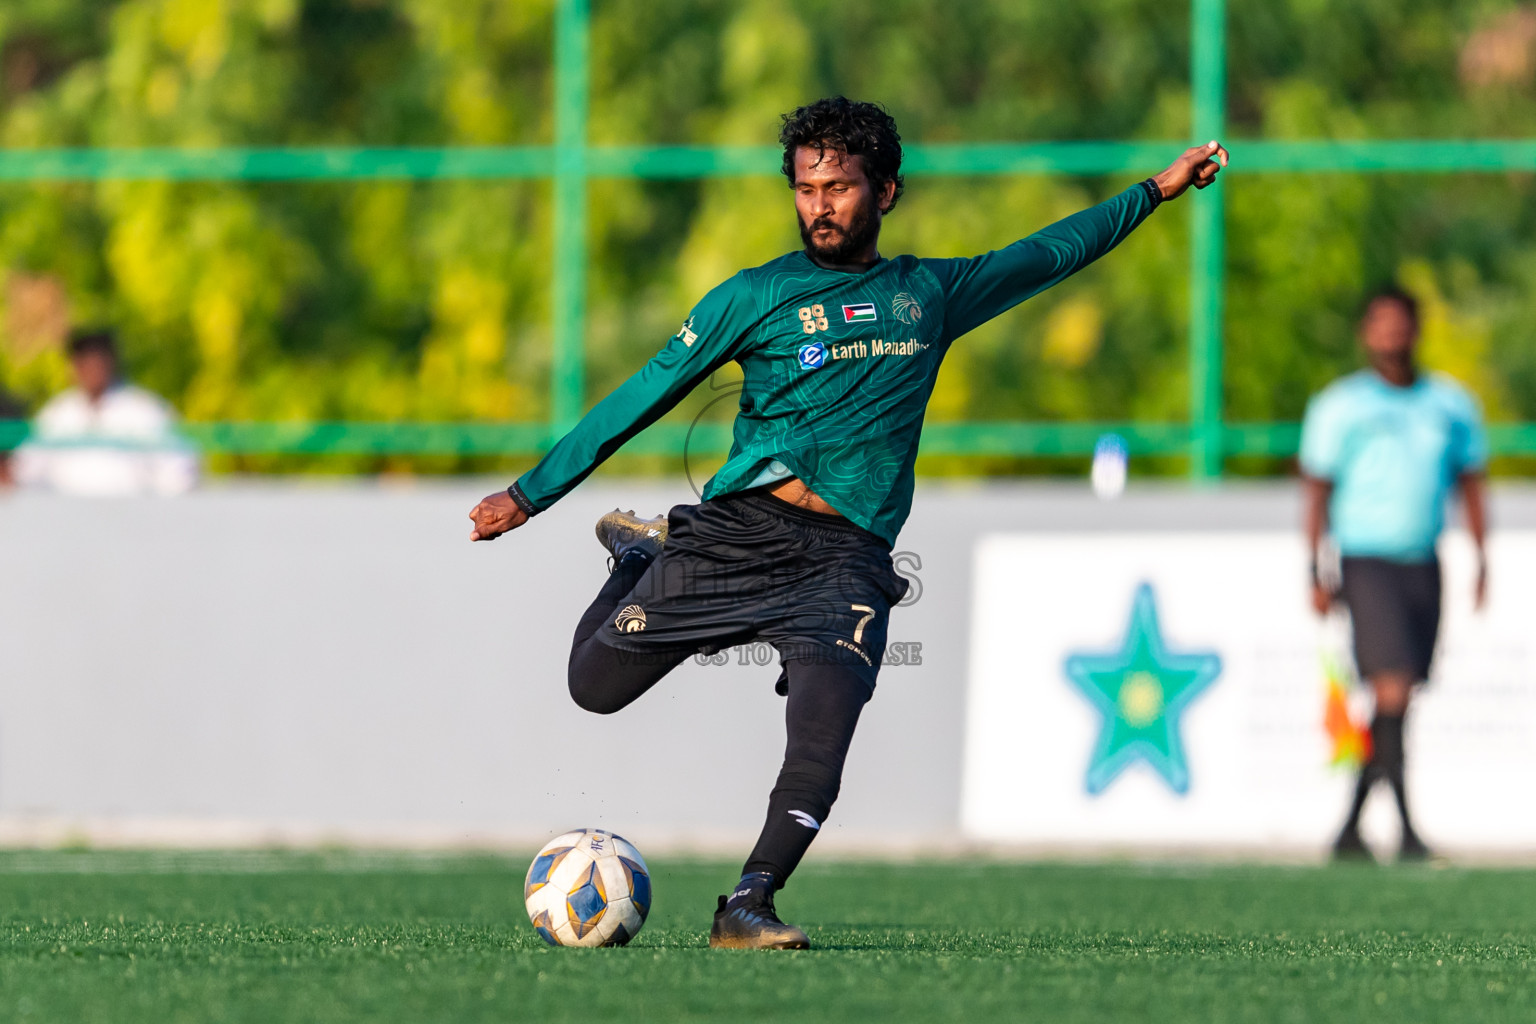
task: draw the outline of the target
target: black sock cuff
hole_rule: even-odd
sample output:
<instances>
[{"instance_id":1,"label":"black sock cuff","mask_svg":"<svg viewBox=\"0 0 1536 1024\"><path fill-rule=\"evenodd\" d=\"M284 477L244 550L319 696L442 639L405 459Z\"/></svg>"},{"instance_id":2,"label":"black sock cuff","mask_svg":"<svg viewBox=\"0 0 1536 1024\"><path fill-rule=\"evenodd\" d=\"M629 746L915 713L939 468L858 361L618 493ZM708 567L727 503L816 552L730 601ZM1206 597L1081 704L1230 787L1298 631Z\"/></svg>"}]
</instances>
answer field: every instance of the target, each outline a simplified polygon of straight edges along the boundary
<instances>
[{"instance_id":1,"label":"black sock cuff","mask_svg":"<svg viewBox=\"0 0 1536 1024\"><path fill-rule=\"evenodd\" d=\"M1404 716L1378 713L1373 719L1370 729L1373 748L1371 759L1387 771L1401 767L1404 759L1403 729L1404 723Z\"/></svg>"},{"instance_id":2,"label":"black sock cuff","mask_svg":"<svg viewBox=\"0 0 1536 1024\"><path fill-rule=\"evenodd\" d=\"M766 870L755 870L745 869L733 892L726 899L726 905L738 904L742 901L760 898L764 895L771 897L773 893L782 887L783 883L775 872Z\"/></svg>"},{"instance_id":3,"label":"black sock cuff","mask_svg":"<svg viewBox=\"0 0 1536 1024\"><path fill-rule=\"evenodd\" d=\"M783 762L779 776L780 783L790 779L807 781L819 784L836 786L840 783L841 771L820 761L804 759L787 759Z\"/></svg>"},{"instance_id":4,"label":"black sock cuff","mask_svg":"<svg viewBox=\"0 0 1536 1024\"><path fill-rule=\"evenodd\" d=\"M656 556L650 552L637 548L629 550L616 562L616 566L626 566L631 564L640 565L649 565Z\"/></svg>"},{"instance_id":5,"label":"black sock cuff","mask_svg":"<svg viewBox=\"0 0 1536 1024\"><path fill-rule=\"evenodd\" d=\"M808 761L786 761L779 774L770 799L771 807L783 803L807 805L800 809L811 813L819 821L823 820L839 796L841 773L825 765Z\"/></svg>"}]
</instances>

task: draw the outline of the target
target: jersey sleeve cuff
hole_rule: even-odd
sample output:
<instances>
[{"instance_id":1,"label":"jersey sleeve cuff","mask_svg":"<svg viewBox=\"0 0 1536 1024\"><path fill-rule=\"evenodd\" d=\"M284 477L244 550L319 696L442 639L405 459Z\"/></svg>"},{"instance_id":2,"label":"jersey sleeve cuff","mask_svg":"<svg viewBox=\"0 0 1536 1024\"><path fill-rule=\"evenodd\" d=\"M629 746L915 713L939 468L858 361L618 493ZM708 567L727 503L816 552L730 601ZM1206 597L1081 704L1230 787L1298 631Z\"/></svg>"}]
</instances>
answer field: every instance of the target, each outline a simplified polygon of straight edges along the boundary
<instances>
[{"instance_id":1,"label":"jersey sleeve cuff","mask_svg":"<svg viewBox=\"0 0 1536 1024\"><path fill-rule=\"evenodd\" d=\"M532 502L524 493L518 483L514 482L507 489L507 493L517 506L530 518L536 515L542 510L535 506Z\"/></svg>"},{"instance_id":2,"label":"jersey sleeve cuff","mask_svg":"<svg viewBox=\"0 0 1536 1024\"><path fill-rule=\"evenodd\" d=\"M1148 178L1141 182L1140 186L1145 192L1151 204L1151 209L1155 210L1164 200L1161 189L1153 178Z\"/></svg>"}]
</instances>

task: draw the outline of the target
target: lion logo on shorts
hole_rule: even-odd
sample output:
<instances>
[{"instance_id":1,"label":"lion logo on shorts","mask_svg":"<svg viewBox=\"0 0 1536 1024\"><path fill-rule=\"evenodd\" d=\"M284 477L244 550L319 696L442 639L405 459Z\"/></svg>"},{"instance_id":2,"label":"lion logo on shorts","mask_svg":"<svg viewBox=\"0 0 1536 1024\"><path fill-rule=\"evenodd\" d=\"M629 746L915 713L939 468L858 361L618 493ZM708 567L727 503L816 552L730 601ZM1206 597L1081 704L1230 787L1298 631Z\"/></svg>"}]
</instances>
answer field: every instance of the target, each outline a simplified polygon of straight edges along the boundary
<instances>
[{"instance_id":1,"label":"lion logo on shorts","mask_svg":"<svg viewBox=\"0 0 1536 1024\"><path fill-rule=\"evenodd\" d=\"M647 622L645 611L638 604L632 604L623 608L618 614L614 622L615 627L622 633L634 633L642 631L646 628Z\"/></svg>"}]
</instances>

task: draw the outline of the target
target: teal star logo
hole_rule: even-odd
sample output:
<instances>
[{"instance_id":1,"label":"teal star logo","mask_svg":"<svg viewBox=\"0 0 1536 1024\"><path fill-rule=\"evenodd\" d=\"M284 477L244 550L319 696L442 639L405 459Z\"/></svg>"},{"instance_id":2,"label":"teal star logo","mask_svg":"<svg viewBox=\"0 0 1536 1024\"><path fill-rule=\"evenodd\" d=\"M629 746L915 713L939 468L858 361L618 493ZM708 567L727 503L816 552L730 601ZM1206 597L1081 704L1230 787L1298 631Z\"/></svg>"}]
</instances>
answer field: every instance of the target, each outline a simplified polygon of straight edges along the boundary
<instances>
[{"instance_id":1,"label":"teal star logo","mask_svg":"<svg viewBox=\"0 0 1536 1024\"><path fill-rule=\"evenodd\" d=\"M1189 772L1179 730L1181 713L1221 674L1221 660L1215 652L1171 653L1165 646L1158 622L1155 598L1151 586L1143 582L1136 590L1127 632L1120 651L1100 654L1076 653L1066 657L1065 672L1074 685L1103 715L1102 728L1087 771L1086 786L1090 795L1101 793L1131 764L1141 759L1151 766L1176 793L1183 794L1189 789Z\"/></svg>"}]
</instances>

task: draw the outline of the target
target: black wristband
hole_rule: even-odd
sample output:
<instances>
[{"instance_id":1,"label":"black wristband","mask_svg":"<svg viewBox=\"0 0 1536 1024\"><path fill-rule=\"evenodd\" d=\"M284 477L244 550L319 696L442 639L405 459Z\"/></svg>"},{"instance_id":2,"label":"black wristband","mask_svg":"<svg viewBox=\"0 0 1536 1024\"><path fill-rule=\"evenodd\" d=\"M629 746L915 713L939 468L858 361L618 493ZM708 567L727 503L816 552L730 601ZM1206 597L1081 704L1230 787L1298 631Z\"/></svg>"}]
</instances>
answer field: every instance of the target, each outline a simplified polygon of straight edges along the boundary
<instances>
[{"instance_id":1,"label":"black wristband","mask_svg":"<svg viewBox=\"0 0 1536 1024\"><path fill-rule=\"evenodd\" d=\"M1141 187L1145 190L1152 204L1153 209L1160 205L1164 200L1161 188L1152 177L1140 182Z\"/></svg>"},{"instance_id":2,"label":"black wristband","mask_svg":"<svg viewBox=\"0 0 1536 1024\"><path fill-rule=\"evenodd\" d=\"M516 482L507 488L507 494L530 519L541 511L527 497Z\"/></svg>"}]
</instances>

